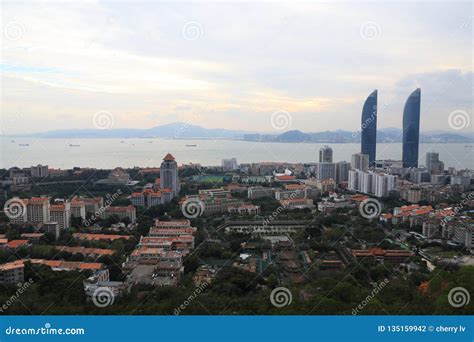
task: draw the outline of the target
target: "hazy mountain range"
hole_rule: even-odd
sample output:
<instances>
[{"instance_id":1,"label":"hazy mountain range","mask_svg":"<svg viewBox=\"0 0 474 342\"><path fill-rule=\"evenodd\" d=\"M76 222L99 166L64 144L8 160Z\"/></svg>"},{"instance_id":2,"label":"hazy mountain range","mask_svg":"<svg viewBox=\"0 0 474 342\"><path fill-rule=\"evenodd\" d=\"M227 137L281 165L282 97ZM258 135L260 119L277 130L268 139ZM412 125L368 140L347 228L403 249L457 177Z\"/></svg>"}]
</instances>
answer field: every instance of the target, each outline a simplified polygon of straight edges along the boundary
<instances>
[{"instance_id":1,"label":"hazy mountain range","mask_svg":"<svg viewBox=\"0 0 474 342\"><path fill-rule=\"evenodd\" d=\"M360 132L356 131L347 131L341 130L317 132L304 132L297 130L292 130L280 133L273 133L269 134L238 130L218 129L209 129L199 126L178 122L169 124L157 126L147 129L76 129L58 130L15 136L20 137L65 138L153 138L176 139L233 139L251 141L299 143L299 142L328 143L349 143L360 142ZM429 131L420 133L420 142L461 143L470 143L474 142L474 133L455 133L444 131ZM378 130L377 137L377 142L402 142L402 130L398 128L384 128Z\"/></svg>"}]
</instances>

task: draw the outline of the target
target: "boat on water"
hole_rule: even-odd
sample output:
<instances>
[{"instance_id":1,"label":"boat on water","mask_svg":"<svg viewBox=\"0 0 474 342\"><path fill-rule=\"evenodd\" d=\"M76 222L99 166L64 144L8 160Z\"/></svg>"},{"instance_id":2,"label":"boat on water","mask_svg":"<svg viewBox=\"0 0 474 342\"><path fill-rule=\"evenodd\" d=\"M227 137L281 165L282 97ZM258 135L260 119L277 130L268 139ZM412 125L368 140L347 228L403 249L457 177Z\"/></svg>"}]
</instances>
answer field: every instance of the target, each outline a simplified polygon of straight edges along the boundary
<instances>
[{"instance_id":1,"label":"boat on water","mask_svg":"<svg viewBox=\"0 0 474 342\"><path fill-rule=\"evenodd\" d=\"M30 144L26 143L21 143L17 145L21 146L30 146Z\"/></svg>"},{"instance_id":2,"label":"boat on water","mask_svg":"<svg viewBox=\"0 0 474 342\"><path fill-rule=\"evenodd\" d=\"M195 147L198 145L194 144L186 144L186 147Z\"/></svg>"},{"instance_id":3,"label":"boat on water","mask_svg":"<svg viewBox=\"0 0 474 342\"><path fill-rule=\"evenodd\" d=\"M78 144L69 144L70 147L80 147L80 145Z\"/></svg>"}]
</instances>

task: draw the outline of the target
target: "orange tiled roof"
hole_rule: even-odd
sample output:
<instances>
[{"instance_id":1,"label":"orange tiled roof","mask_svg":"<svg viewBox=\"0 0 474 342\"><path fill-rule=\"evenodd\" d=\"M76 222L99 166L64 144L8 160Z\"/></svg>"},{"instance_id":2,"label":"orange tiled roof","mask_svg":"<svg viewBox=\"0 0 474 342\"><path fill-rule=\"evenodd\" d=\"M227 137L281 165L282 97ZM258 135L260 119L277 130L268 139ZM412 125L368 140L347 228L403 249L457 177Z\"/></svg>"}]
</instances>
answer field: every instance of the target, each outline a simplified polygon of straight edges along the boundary
<instances>
[{"instance_id":1,"label":"orange tiled roof","mask_svg":"<svg viewBox=\"0 0 474 342\"><path fill-rule=\"evenodd\" d=\"M165 161L174 161L175 159L170 153L166 153L168 154L162 159Z\"/></svg>"},{"instance_id":2,"label":"orange tiled roof","mask_svg":"<svg viewBox=\"0 0 474 342\"><path fill-rule=\"evenodd\" d=\"M17 260L3 264L0 265L0 271L5 271L12 270L18 268L23 268L24 266L24 264L22 260Z\"/></svg>"},{"instance_id":3,"label":"orange tiled roof","mask_svg":"<svg viewBox=\"0 0 474 342\"><path fill-rule=\"evenodd\" d=\"M72 237L84 240L113 240L111 241L118 239L129 239L132 237L129 235L124 235L104 234L96 234L78 233L74 233Z\"/></svg>"},{"instance_id":4,"label":"orange tiled roof","mask_svg":"<svg viewBox=\"0 0 474 342\"><path fill-rule=\"evenodd\" d=\"M12 240L7 243L7 247L10 248L16 249L17 248L28 244L28 240Z\"/></svg>"},{"instance_id":5,"label":"orange tiled roof","mask_svg":"<svg viewBox=\"0 0 474 342\"><path fill-rule=\"evenodd\" d=\"M282 176L277 176L276 179L281 180L294 180L295 178L295 176L287 175L280 175Z\"/></svg>"},{"instance_id":6,"label":"orange tiled roof","mask_svg":"<svg viewBox=\"0 0 474 342\"><path fill-rule=\"evenodd\" d=\"M23 233L22 232L21 237L30 238L38 238L44 236L44 233Z\"/></svg>"}]
</instances>

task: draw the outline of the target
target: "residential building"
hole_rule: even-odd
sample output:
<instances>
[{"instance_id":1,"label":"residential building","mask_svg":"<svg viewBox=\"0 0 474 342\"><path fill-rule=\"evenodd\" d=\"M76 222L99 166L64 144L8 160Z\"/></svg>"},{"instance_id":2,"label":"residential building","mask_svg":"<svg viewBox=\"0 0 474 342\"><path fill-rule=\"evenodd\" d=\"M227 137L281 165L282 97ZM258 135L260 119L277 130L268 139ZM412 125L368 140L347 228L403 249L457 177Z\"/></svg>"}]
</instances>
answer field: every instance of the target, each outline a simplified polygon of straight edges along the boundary
<instances>
[{"instance_id":1,"label":"residential building","mask_svg":"<svg viewBox=\"0 0 474 342\"><path fill-rule=\"evenodd\" d=\"M106 219L115 216L122 220L123 219L128 218L132 224L136 222L136 209L133 205L129 205L127 206L114 206L106 207L101 213L101 215L102 219Z\"/></svg>"},{"instance_id":2,"label":"residential building","mask_svg":"<svg viewBox=\"0 0 474 342\"><path fill-rule=\"evenodd\" d=\"M236 213L240 215L258 215L259 213L259 209L260 207L255 205L249 204L242 204L244 205L233 206L229 206L227 210L228 210L229 213Z\"/></svg>"},{"instance_id":3,"label":"residential building","mask_svg":"<svg viewBox=\"0 0 474 342\"><path fill-rule=\"evenodd\" d=\"M105 234L99 234L77 233L73 233L73 238L81 240L90 241L100 241L100 240L113 242L114 241L120 239L130 240L132 237L131 235L127 235Z\"/></svg>"},{"instance_id":4,"label":"residential building","mask_svg":"<svg viewBox=\"0 0 474 342\"><path fill-rule=\"evenodd\" d=\"M86 213L97 213L104 205L103 197L97 196L99 197L87 198L80 197L79 200L83 201L85 205L85 209Z\"/></svg>"},{"instance_id":5,"label":"residential building","mask_svg":"<svg viewBox=\"0 0 474 342\"><path fill-rule=\"evenodd\" d=\"M327 146L324 146L320 148L319 153L319 163L332 163L333 161L333 151L331 147Z\"/></svg>"},{"instance_id":6,"label":"residential building","mask_svg":"<svg viewBox=\"0 0 474 342\"><path fill-rule=\"evenodd\" d=\"M232 158L230 159L222 159L221 164L223 170L226 171L233 171L238 169L238 164L236 158Z\"/></svg>"},{"instance_id":7,"label":"residential building","mask_svg":"<svg viewBox=\"0 0 474 342\"><path fill-rule=\"evenodd\" d=\"M13 261L0 265L0 284L15 285L24 282L24 263L20 260Z\"/></svg>"},{"instance_id":8,"label":"residential building","mask_svg":"<svg viewBox=\"0 0 474 342\"><path fill-rule=\"evenodd\" d=\"M349 176L348 189L350 190L373 195L377 197L387 197L391 191L396 190L397 186L397 176L379 172L355 170L349 170Z\"/></svg>"},{"instance_id":9,"label":"residential building","mask_svg":"<svg viewBox=\"0 0 474 342\"><path fill-rule=\"evenodd\" d=\"M35 224L41 223L45 223L50 221L50 203L49 198L42 197L38 198L39 197L34 197L29 199L25 199L22 201L26 204L27 210L27 222Z\"/></svg>"},{"instance_id":10,"label":"residential building","mask_svg":"<svg viewBox=\"0 0 474 342\"><path fill-rule=\"evenodd\" d=\"M368 169L369 165L369 156L366 154L360 153L356 153L358 154L353 154L351 158L351 168L364 171Z\"/></svg>"},{"instance_id":11,"label":"residential building","mask_svg":"<svg viewBox=\"0 0 474 342\"><path fill-rule=\"evenodd\" d=\"M71 215L71 206L70 202L66 202L58 204L50 205L50 220L53 222L57 222L60 230L67 229L71 227L70 223Z\"/></svg>"},{"instance_id":12,"label":"residential building","mask_svg":"<svg viewBox=\"0 0 474 342\"><path fill-rule=\"evenodd\" d=\"M32 179L33 178L41 178L48 177L49 175L49 170L48 165L38 165L36 166L31 166L30 170Z\"/></svg>"},{"instance_id":13,"label":"residential building","mask_svg":"<svg viewBox=\"0 0 474 342\"><path fill-rule=\"evenodd\" d=\"M337 184L348 181L349 169L350 171L351 166L350 162L345 161L341 161L336 163L336 173L335 180Z\"/></svg>"},{"instance_id":14,"label":"residential building","mask_svg":"<svg viewBox=\"0 0 474 342\"><path fill-rule=\"evenodd\" d=\"M56 240L60 237L60 227L58 222L50 222L52 221L43 224L43 230L47 233L53 234Z\"/></svg>"},{"instance_id":15,"label":"residential building","mask_svg":"<svg viewBox=\"0 0 474 342\"><path fill-rule=\"evenodd\" d=\"M319 180L334 179L332 180L336 179L336 164L331 162L321 162L323 163L318 163L316 170L316 178Z\"/></svg>"},{"instance_id":16,"label":"residential building","mask_svg":"<svg viewBox=\"0 0 474 342\"><path fill-rule=\"evenodd\" d=\"M429 171L431 175L438 175L444 172L444 164L443 162L439 160L439 153L435 152L427 152L426 155L426 165L425 165L428 171Z\"/></svg>"},{"instance_id":17,"label":"residential building","mask_svg":"<svg viewBox=\"0 0 474 342\"><path fill-rule=\"evenodd\" d=\"M255 199L268 197L266 198L273 198L275 195L275 188L264 187L260 186L257 186L253 187L249 187L247 191L248 197L250 199Z\"/></svg>"},{"instance_id":18,"label":"residential building","mask_svg":"<svg viewBox=\"0 0 474 342\"><path fill-rule=\"evenodd\" d=\"M86 206L84 201L76 197L71 200L70 205L71 216L73 216L77 218L80 218L84 220L86 217Z\"/></svg>"}]
</instances>

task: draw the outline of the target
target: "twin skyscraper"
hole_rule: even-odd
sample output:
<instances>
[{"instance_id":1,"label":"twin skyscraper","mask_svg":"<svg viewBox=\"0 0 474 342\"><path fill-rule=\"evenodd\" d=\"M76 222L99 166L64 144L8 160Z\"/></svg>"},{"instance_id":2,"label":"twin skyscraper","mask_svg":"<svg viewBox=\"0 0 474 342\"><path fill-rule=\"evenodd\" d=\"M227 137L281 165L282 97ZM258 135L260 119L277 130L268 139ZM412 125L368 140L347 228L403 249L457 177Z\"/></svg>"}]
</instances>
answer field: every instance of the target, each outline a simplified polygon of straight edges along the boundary
<instances>
[{"instance_id":1,"label":"twin skyscraper","mask_svg":"<svg viewBox=\"0 0 474 342\"><path fill-rule=\"evenodd\" d=\"M412 92L406 101L403 113L403 136L402 159L404 168L418 167L419 138L420 124L420 115L421 91L419 88ZM369 156L369 163L372 167L375 163L376 158L377 130L377 90L374 90L365 101L362 112L361 125L361 153L365 154Z\"/></svg>"}]
</instances>

